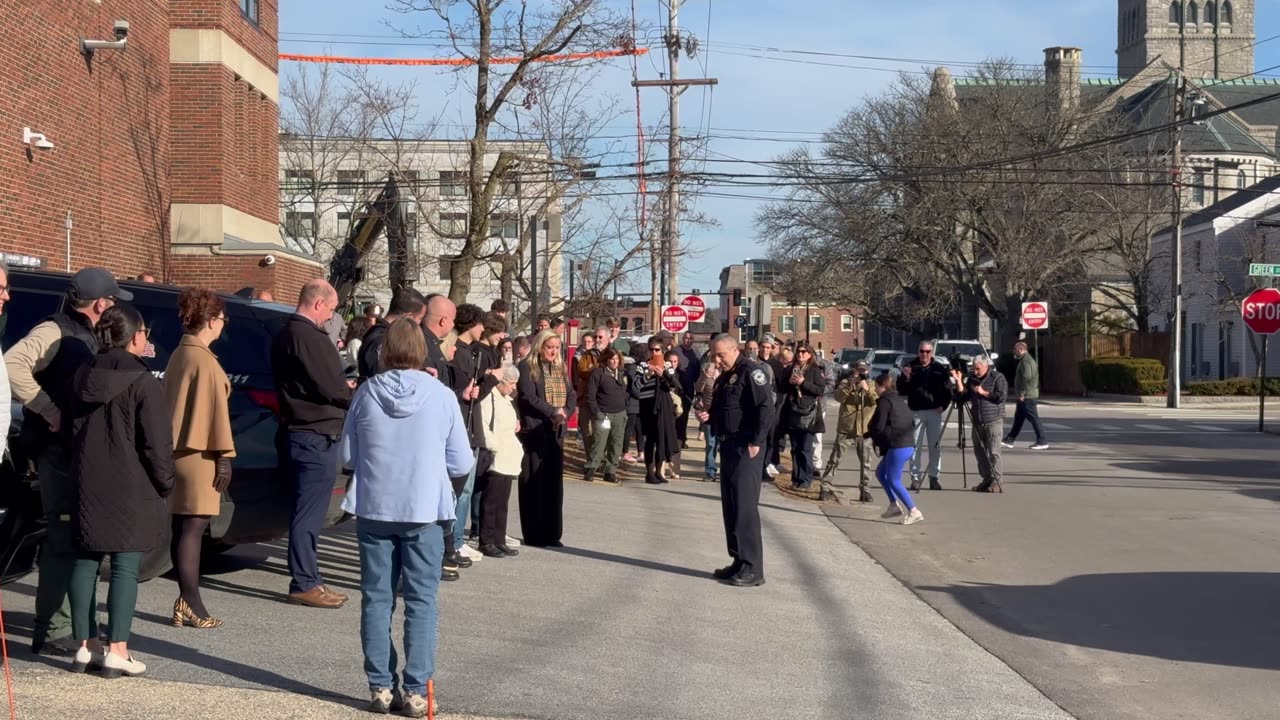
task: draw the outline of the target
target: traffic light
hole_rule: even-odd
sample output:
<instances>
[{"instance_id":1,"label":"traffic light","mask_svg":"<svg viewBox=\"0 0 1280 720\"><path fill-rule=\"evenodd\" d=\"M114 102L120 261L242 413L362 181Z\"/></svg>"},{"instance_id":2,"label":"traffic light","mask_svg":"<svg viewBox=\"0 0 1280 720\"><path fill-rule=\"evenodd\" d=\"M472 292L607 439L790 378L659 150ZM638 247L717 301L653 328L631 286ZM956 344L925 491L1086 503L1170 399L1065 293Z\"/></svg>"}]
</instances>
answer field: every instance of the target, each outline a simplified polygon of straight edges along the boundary
<instances>
[{"instance_id":1,"label":"traffic light","mask_svg":"<svg viewBox=\"0 0 1280 720\"><path fill-rule=\"evenodd\" d=\"M743 291L741 288L736 288L732 290L732 302L735 307L742 307Z\"/></svg>"}]
</instances>

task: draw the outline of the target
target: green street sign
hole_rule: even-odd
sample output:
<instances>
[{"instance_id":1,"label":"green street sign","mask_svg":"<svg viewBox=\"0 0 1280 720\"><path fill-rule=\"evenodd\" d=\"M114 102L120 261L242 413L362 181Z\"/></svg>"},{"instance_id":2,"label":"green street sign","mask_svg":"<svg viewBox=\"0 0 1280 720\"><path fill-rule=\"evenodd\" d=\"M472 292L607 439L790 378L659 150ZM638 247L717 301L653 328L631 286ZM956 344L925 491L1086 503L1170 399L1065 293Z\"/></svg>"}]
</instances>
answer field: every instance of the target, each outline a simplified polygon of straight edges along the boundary
<instances>
[{"instance_id":1,"label":"green street sign","mask_svg":"<svg viewBox=\"0 0 1280 720\"><path fill-rule=\"evenodd\" d=\"M1255 263L1249 265L1249 276L1260 276L1273 277L1280 276L1280 265L1272 264L1261 264Z\"/></svg>"}]
</instances>

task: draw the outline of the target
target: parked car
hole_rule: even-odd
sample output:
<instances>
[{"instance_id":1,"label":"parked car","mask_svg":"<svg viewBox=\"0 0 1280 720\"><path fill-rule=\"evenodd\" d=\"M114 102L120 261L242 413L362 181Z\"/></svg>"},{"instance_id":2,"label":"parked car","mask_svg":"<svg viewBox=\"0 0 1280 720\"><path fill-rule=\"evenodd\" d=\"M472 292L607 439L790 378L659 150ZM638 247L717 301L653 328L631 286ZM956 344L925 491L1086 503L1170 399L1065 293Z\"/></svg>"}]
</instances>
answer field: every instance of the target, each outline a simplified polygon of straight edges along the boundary
<instances>
[{"instance_id":1,"label":"parked car","mask_svg":"<svg viewBox=\"0 0 1280 720\"><path fill-rule=\"evenodd\" d=\"M904 362L909 362L915 355L891 350L880 350L875 353L871 362L870 374L873 378L886 373L893 377L898 375Z\"/></svg>"},{"instance_id":2,"label":"parked car","mask_svg":"<svg viewBox=\"0 0 1280 720\"><path fill-rule=\"evenodd\" d=\"M231 380L230 413L236 448L231 485L222 497L221 511L212 521L207 540L209 551L221 551L234 545L275 540L287 535L293 493L290 481L280 466L282 436L277 421L279 409L269 358L271 339L295 309L289 306L223 295L230 320L221 338L211 346ZM37 481L16 439L22 416L20 405L12 405L14 424L10 438L11 459L0 467L0 583L10 582L31 572L45 529ZM9 274L11 297L2 316L2 346L6 351L38 323L63 308L70 277L60 273L11 270ZM165 285L121 282L135 296L134 304L146 319L154 352L144 358L154 374L162 379L172 350L177 347L183 332L176 313L180 288ZM141 572L145 580L167 571L170 566L168 544L145 556ZM326 526L336 524L343 516L340 506L347 489L348 475L341 472L335 477Z\"/></svg>"},{"instance_id":3,"label":"parked car","mask_svg":"<svg viewBox=\"0 0 1280 720\"><path fill-rule=\"evenodd\" d=\"M843 349L838 352L835 359L837 366L838 379L843 379L852 374L854 366L860 360L869 360L876 350L868 348L854 348L852 349Z\"/></svg>"},{"instance_id":4,"label":"parked car","mask_svg":"<svg viewBox=\"0 0 1280 720\"><path fill-rule=\"evenodd\" d=\"M952 357L957 355L967 362L976 357L986 355L994 361L998 358L997 354L988 352L982 343L977 340L963 340L939 339L933 341L935 359L948 366Z\"/></svg>"}]
</instances>

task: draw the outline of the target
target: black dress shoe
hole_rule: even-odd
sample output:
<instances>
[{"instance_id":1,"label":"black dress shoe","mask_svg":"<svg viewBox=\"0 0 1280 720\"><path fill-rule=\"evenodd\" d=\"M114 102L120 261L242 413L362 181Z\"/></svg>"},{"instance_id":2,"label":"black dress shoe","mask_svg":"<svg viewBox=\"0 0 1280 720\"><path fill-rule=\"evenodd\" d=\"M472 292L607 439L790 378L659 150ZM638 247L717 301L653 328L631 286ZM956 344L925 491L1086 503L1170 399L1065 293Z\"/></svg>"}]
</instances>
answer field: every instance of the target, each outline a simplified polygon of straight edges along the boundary
<instances>
[{"instance_id":1,"label":"black dress shoe","mask_svg":"<svg viewBox=\"0 0 1280 720\"><path fill-rule=\"evenodd\" d=\"M741 564L734 562L733 564L713 571L713 578L721 580L727 580L737 575L741 570Z\"/></svg>"},{"instance_id":2,"label":"black dress shoe","mask_svg":"<svg viewBox=\"0 0 1280 720\"><path fill-rule=\"evenodd\" d=\"M473 561L461 555L460 553L455 552L447 557L446 555L445 562L446 567L452 566L458 568L466 569L473 565Z\"/></svg>"},{"instance_id":3,"label":"black dress shoe","mask_svg":"<svg viewBox=\"0 0 1280 720\"><path fill-rule=\"evenodd\" d=\"M873 502L873 497L866 488L860 488L859 502L864 503L868 503Z\"/></svg>"},{"instance_id":4,"label":"black dress shoe","mask_svg":"<svg viewBox=\"0 0 1280 720\"><path fill-rule=\"evenodd\" d=\"M937 477L931 477L929 481L929 490L941 490L943 489Z\"/></svg>"},{"instance_id":5,"label":"black dress shoe","mask_svg":"<svg viewBox=\"0 0 1280 720\"><path fill-rule=\"evenodd\" d=\"M765 579L763 575L755 572L745 572L740 572L728 580L729 584L738 587L753 587L765 584Z\"/></svg>"},{"instance_id":6,"label":"black dress shoe","mask_svg":"<svg viewBox=\"0 0 1280 720\"><path fill-rule=\"evenodd\" d=\"M460 574L455 570L451 570L447 568L443 568L441 574L441 581L456 581L460 579Z\"/></svg>"},{"instance_id":7,"label":"black dress shoe","mask_svg":"<svg viewBox=\"0 0 1280 720\"><path fill-rule=\"evenodd\" d=\"M499 546L491 544L486 545L480 545L478 548L479 552L486 557L499 558L507 557L507 555Z\"/></svg>"},{"instance_id":8,"label":"black dress shoe","mask_svg":"<svg viewBox=\"0 0 1280 720\"><path fill-rule=\"evenodd\" d=\"M603 477L603 481L607 483L614 484L621 484L620 480L617 478L616 474L612 473L606 473Z\"/></svg>"},{"instance_id":9,"label":"black dress shoe","mask_svg":"<svg viewBox=\"0 0 1280 720\"><path fill-rule=\"evenodd\" d=\"M32 640L31 650L33 654L57 657L69 657L75 655L81 645L68 636L51 640L39 639Z\"/></svg>"},{"instance_id":10,"label":"black dress shoe","mask_svg":"<svg viewBox=\"0 0 1280 720\"><path fill-rule=\"evenodd\" d=\"M501 551L505 556L510 557L514 557L519 555L519 551L506 545L498 545L497 549Z\"/></svg>"}]
</instances>

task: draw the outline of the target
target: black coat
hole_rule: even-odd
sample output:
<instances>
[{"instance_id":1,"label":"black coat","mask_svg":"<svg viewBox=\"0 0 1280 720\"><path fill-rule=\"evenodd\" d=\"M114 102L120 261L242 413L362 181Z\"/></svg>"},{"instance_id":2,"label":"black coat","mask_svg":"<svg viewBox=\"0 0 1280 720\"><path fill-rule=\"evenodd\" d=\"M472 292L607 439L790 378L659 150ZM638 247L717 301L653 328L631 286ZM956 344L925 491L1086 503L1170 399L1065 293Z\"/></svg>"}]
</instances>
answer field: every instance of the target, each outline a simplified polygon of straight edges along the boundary
<instances>
[{"instance_id":1,"label":"black coat","mask_svg":"<svg viewBox=\"0 0 1280 720\"><path fill-rule=\"evenodd\" d=\"M890 449L914 446L914 416L909 408L905 397L896 392L888 391L880 397L865 436L871 440L874 446L882 456Z\"/></svg>"},{"instance_id":2,"label":"black coat","mask_svg":"<svg viewBox=\"0 0 1280 720\"><path fill-rule=\"evenodd\" d=\"M591 418L596 418L602 414L626 412L628 403L627 378L620 368L615 375L609 368L601 366L594 369L588 377L583 402Z\"/></svg>"},{"instance_id":3,"label":"black coat","mask_svg":"<svg viewBox=\"0 0 1280 720\"><path fill-rule=\"evenodd\" d=\"M948 367L935 360L925 368L917 356L909 365L911 371L909 380L904 372L898 379L898 391L907 398L909 408L914 411L946 409L952 401L952 381Z\"/></svg>"},{"instance_id":4,"label":"black coat","mask_svg":"<svg viewBox=\"0 0 1280 720\"><path fill-rule=\"evenodd\" d=\"M546 399L545 374L535 380L531 372L531 365L538 360L532 355L519 364L520 375L517 387L517 405L520 416L522 432L531 432L551 422L556 410ZM576 396L568 376L568 370L566 365L565 380L566 405L564 411L566 419L572 416L576 409Z\"/></svg>"},{"instance_id":5,"label":"black coat","mask_svg":"<svg viewBox=\"0 0 1280 720\"><path fill-rule=\"evenodd\" d=\"M336 438L341 435L346 411L350 404L353 392L348 385L343 364L325 329L302 315L292 315L272 342L271 361L284 424L288 431L308 431Z\"/></svg>"},{"instance_id":6,"label":"black coat","mask_svg":"<svg viewBox=\"0 0 1280 720\"><path fill-rule=\"evenodd\" d=\"M786 386L787 390L784 411L784 427L788 430L802 430L814 433L821 433L825 431L825 416L822 400L825 394L826 385L821 366L812 361L805 370L803 382L798 385L793 385L790 380L795 366L787 368L778 384ZM816 414L812 424L802 428L800 417L816 409Z\"/></svg>"},{"instance_id":7,"label":"black coat","mask_svg":"<svg viewBox=\"0 0 1280 720\"><path fill-rule=\"evenodd\" d=\"M73 440L72 470L75 498L73 524L81 549L94 552L144 552L163 545L168 537L170 517L166 499L175 485L171 420L163 388L141 359L123 350L115 349L100 354L76 374L73 384L70 422Z\"/></svg>"}]
</instances>

